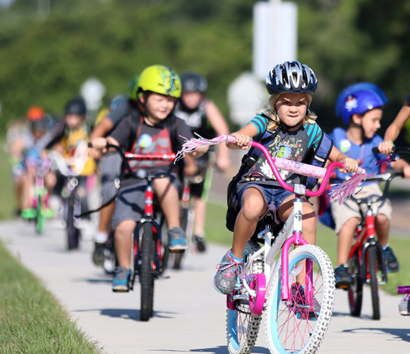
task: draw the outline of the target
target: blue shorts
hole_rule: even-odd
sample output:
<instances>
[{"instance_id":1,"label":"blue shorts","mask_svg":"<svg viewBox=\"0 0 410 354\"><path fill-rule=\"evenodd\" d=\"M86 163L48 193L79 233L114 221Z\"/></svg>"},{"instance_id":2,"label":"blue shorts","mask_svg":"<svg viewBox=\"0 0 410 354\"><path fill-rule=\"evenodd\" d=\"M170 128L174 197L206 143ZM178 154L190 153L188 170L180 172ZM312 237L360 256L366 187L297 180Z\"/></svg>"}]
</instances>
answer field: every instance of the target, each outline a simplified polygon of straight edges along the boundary
<instances>
[{"instance_id":1,"label":"blue shorts","mask_svg":"<svg viewBox=\"0 0 410 354\"><path fill-rule=\"evenodd\" d=\"M274 187L266 187L261 185L255 184L246 184L243 188L238 191L238 195L239 205L241 209L241 202L242 196L245 190L250 187L256 187L260 189L264 194L268 206L269 205L274 205L277 211L279 208L288 197L295 194L279 187L278 188ZM278 213L277 215L278 219L284 222L284 221L280 219Z\"/></svg>"}]
</instances>

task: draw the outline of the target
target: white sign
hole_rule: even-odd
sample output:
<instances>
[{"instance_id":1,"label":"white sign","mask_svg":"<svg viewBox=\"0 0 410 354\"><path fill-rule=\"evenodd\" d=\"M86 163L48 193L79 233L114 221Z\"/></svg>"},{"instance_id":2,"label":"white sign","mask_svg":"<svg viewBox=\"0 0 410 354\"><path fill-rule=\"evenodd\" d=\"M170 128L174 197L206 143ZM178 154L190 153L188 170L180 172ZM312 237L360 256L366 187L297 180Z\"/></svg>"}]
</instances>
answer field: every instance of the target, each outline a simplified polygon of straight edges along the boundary
<instances>
[{"instance_id":1,"label":"white sign","mask_svg":"<svg viewBox=\"0 0 410 354\"><path fill-rule=\"evenodd\" d=\"M96 78L93 77L86 80L81 86L80 93L83 98L86 102L87 108L90 110L98 110L102 103L102 98L104 97L106 90L105 86Z\"/></svg>"},{"instance_id":2,"label":"white sign","mask_svg":"<svg viewBox=\"0 0 410 354\"><path fill-rule=\"evenodd\" d=\"M260 79L265 80L268 73L275 65L288 61L297 60L297 5L292 2L282 2L279 0L270 0L270 2L257 2L254 6L253 29L253 72Z\"/></svg>"},{"instance_id":3,"label":"white sign","mask_svg":"<svg viewBox=\"0 0 410 354\"><path fill-rule=\"evenodd\" d=\"M267 92L264 84L259 81L255 76L255 75L249 72L246 72L242 74L231 83L228 88L228 102L230 109L230 115L231 121L244 127L255 115L257 111L261 109L267 102Z\"/></svg>"}]
</instances>

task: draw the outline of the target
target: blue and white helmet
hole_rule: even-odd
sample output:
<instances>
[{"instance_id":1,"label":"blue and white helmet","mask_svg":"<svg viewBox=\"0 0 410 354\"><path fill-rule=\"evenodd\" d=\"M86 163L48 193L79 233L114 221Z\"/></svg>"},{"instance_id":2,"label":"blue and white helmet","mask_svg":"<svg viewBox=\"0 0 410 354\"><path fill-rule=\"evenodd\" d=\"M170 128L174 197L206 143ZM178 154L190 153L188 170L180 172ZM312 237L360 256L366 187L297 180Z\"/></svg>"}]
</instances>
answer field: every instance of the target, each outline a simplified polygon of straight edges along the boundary
<instances>
[{"instance_id":1,"label":"blue and white helmet","mask_svg":"<svg viewBox=\"0 0 410 354\"><path fill-rule=\"evenodd\" d=\"M303 93L313 93L316 91L318 82L313 70L308 66L297 61L288 62L288 61L284 63L276 65L268 74L265 83L269 94L294 93L294 94Z\"/></svg>"},{"instance_id":2,"label":"blue and white helmet","mask_svg":"<svg viewBox=\"0 0 410 354\"><path fill-rule=\"evenodd\" d=\"M347 87L340 93L336 101L335 112L337 117L341 116L345 125L349 124L351 116L354 114L362 115L371 109L380 108L384 106L389 101L383 90L373 83L362 82L364 83L358 83Z\"/></svg>"}]
</instances>

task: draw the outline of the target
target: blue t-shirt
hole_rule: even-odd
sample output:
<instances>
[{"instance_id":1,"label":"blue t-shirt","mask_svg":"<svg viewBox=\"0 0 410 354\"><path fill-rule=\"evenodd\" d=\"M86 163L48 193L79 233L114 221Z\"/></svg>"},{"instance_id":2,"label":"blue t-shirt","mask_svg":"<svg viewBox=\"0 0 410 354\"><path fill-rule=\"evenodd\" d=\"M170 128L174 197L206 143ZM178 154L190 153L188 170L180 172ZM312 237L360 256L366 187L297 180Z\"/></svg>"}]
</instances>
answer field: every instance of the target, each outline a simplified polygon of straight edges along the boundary
<instances>
[{"instance_id":1,"label":"blue t-shirt","mask_svg":"<svg viewBox=\"0 0 410 354\"><path fill-rule=\"evenodd\" d=\"M366 139L361 145L357 145L349 140L346 134L346 129L345 129L339 127L334 129L330 136L334 142L334 146L347 156L356 160L359 160L359 166L365 169L367 175L376 175L381 173L381 164L376 165L376 162L382 160L387 159L385 155L379 153L375 154L371 151L373 147L378 147L379 143L383 142L383 140L380 136L376 134L370 139ZM336 170L337 178L345 179L351 176L351 174L342 173ZM368 183L378 183L377 181L367 182Z\"/></svg>"}]
</instances>

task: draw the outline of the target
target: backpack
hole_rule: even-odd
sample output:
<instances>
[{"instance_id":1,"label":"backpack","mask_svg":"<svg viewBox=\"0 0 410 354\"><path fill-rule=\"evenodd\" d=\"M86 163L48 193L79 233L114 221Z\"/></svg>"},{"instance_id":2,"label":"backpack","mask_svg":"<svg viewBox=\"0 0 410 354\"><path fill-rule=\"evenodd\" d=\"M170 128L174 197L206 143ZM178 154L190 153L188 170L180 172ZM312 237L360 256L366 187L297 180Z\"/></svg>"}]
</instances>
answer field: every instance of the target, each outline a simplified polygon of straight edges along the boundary
<instances>
[{"instance_id":1,"label":"backpack","mask_svg":"<svg viewBox=\"0 0 410 354\"><path fill-rule=\"evenodd\" d=\"M226 225L227 229L233 232L236 219L239 212L239 203L237 191L237 184L245 173L247 173L256 162L262 154L261 150L252 147L246 155L242 159L240 168L237 174L232 179L228 186L227 193L227 203L228 207L226 217ZM324 166L333 147L333 141L323 130L317 149L310 148L307 154L303 160L303 162L315 166L320 167ZM255 140L263 145L274 138L279 133L280 127L273 132L265 132L261 138L257 140ZM302 176L301 183L305 184L308 190L312 190L317 184L317 178Z\"/></svg>"}]
</instances>

